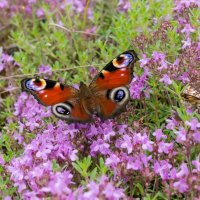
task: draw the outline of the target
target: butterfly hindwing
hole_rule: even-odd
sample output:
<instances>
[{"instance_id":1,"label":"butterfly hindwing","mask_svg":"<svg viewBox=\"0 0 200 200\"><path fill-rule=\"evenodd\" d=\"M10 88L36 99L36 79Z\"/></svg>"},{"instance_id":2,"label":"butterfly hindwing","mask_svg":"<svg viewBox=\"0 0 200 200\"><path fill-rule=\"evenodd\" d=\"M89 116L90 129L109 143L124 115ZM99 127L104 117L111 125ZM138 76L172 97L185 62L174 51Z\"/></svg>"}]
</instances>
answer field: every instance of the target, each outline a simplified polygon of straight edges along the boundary
<instances>
[{"instance_id":1,"label":"butterfly hindwing","mask_svg":"<svg viewBox=\"0 0 200 200\"><path fill-rule=\"evenodd\" d=\"M117 88L116 88L105 91L105 95L101 95L97 97L99 106L98 115L103 119L107 119L112 117L118 114L123 110L129 99L130 95L130 93L127 87L119 87Z\"/></svg>"},{"instance_id":2,"label":"butterfly hindwing","mask_svg":"<svg viewBox=\"0 0 200 200\"><path fill-rule=\"evenodd\" d=\"M84 108L82 104L78 100L74 102L71 102L59 103L53 106L52 107L52 111L56 117L66 120L70 122L86 122L91 121L91 114L87 113Z\"/></svg>"}]
</instances>

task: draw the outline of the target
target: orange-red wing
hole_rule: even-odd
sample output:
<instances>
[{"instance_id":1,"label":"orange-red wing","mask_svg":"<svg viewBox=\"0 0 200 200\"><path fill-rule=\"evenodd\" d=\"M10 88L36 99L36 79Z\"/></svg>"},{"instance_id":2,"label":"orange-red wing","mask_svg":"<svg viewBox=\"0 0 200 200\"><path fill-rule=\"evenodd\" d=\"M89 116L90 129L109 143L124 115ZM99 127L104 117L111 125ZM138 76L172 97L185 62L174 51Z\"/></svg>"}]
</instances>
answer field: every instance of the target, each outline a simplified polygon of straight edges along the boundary
<instances>
[{"instance_id":1,"label":"orange-red wing","mask_svg":"<svg viewBox=\"0 0 200 200\"><path fill-rule=\"evenodd\" d=\"M72 102L73 101L69 102L68 101L64 103L59 103L53 106L52 105L52 110L53 114L54 114L59 118L64 119L70 122L86 122L91 120L91 114L87 113L80 102L76 101Z\"/></svg>"},{"instance_id":2,"label":"orange-red wing","mask_svg":"<svg viewBox=\"0 0 200 200\"><path fill-rule=\"evenodd\" d=\"M101 118L106 119L112 116L115 111L116 110L118 105L112 101L108 99L104 96L100 97L98 99L99 108L99 112L98 114Z\"/></svg>"},{"instance_id":3,"label":"orange-red wing","mask_svg":"<svg viewBox=\"0 0 200 200\"><path fill-rule=\"evenodd\" d=\"M129 84L132 79L132 69L129 67L125 68L118 69L115 71L111 71L111 72L104 70L101 73L103 74L104 78L98 77L96 80L95 84L96 86L99 90L110 89L118 87Z\"/></svg>"},{"instance_id":4,"label":"orange-red wing","mask_svg":"<svg viewBox=\"0 0 200 200\"><path fill-rule=\"evenodd\" d=\"M132 78L133 68L134 64L138 59L137 54L132 50L128 51L127 51L119 55L104 67L100 73L96 76L90 85L91 88L98 91L99 90L103 90L112 89L118 87L127 85L131 82Z\"/></svg>"},{"instance_id":5,"label":"orange-red wing","mask_svg":"<svg viewBox=\"0 0 200 200\"><path fill-rule=\"evenodd\" d=\"M67 101L72 98L74 98L77 94L78 93L77 90L72 87L64 85L61 84L55 81L44 79L37 79L39 78L33 79L35 78L29 79L28 78L21 81L22 90L28 91L29 92L33 95L35 96L35 97L39 102L40 103L46 106L51 106L56 104L59 103Z\"/></svg>"},{"instance_id":6,"label":"orange-red wing","mask_svg":"<svg viewBox=\"0 0 200 200\"><path fill-rule=\"evenodd\" d=\"M103 119L111 118L112 117L116 115L122 111L126 105L129 99L130 93L127 87L127 85L131 82L133 75L132 76L134 64L138 59L137 54L132 50L123 53L119 55L104 67L101 72L97 75L89 86L94 95L96 100L97 100L99 109L98 110L98 115Z\"/></svg>"}]
</instances>

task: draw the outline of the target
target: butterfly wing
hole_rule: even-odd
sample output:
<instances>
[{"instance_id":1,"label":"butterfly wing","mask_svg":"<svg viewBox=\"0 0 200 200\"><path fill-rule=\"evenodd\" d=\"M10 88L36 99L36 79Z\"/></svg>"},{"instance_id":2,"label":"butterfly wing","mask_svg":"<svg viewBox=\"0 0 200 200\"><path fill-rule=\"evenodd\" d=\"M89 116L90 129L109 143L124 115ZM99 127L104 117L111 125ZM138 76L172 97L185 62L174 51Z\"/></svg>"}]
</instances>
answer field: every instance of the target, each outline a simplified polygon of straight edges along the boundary
<instances>
[{"instance_id":1,"label":"butterfly wing","mask_svg":"<svg viewBox=\"0 0 200 200\"><path fill-rule=\"evenodd\" d=\"M99 116L104 119L110 118L110 117L114 116L122 111L130 97L130 93L127 86L131 82L133 75L132 76L134 63L138 60L137 54L132 50L129 50L119 55L105 66L100 72L94 79L90 85L89 87L90 87L97 100L99 106L98 111L97 110Z\"/></svg>"},{"instance_id":2,"label":"butterfly wing","mask_svg":"<svg viewBox=\"0 0 200 200\"><path fill-rule=\"evenodd\" d=\"M53 114L60 118L65 119L68 121L74 121L74 122L78 121L82 122L91 120L91 115L86 112L79 99L79 91L74 88L67 85L64 85L58 82L52 80L35 78L26 78L21 81L21 86L23 91L26 91L31 93L38 101L40 103L46 106L52 106L52 110Z\"/></svg>"},{"instance_id":3,"label":"butterfly wing","mask_svg":"<svg viewBox=\"0 0 200 200\"><path fill-rule=\"evenodd\" d=\"M187 85L181 95L183 98L182 102L185 107L188 108L195 108L195 109L197 108L199 113L200 109L200 92L190 85Z\"/></svg>"}]
</instances>

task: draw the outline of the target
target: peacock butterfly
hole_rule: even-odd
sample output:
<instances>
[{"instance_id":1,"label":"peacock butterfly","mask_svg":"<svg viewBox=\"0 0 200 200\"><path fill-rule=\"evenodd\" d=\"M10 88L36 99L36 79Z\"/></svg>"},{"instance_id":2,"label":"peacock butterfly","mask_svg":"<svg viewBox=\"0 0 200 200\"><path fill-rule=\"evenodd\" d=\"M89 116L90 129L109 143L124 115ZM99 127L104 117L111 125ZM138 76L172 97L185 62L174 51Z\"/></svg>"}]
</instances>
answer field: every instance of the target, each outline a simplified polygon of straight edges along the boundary
<instances>
[{"instance_id":1,"label":"peacock butterfly","mask_svg":"<svg viewBox=\"0 0 200 200\"><path fill-rule=\"evenodd\" d=\"M111 118L115 116L121 112L127 103L130 97L128 86L132 79L133 75L133 70L134 64L138 59L137 55L134 50L130 50L124 52L108 63L92 81L89 86L81 82L78 90L73 87L68 85L64 85L58 82L52 80L36 78L26 78L21 81L21 86L23 91L30 92L38 101L40 103L46 106L52 106L52 111L55 116L66 120L70 122L86 122L92 120L92 115L96 114L102 119L106 119Z\"/></svg>"}]
</instances>

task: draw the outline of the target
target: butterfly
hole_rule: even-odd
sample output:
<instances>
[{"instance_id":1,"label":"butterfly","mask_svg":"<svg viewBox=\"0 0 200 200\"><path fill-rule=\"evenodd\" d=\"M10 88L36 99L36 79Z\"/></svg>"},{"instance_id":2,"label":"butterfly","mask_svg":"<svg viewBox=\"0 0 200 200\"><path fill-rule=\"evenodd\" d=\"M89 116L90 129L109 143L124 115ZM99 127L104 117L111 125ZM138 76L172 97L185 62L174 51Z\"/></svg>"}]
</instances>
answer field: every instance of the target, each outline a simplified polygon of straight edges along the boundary
<instances>
[{"instance_id":1,"label":"butterfly","mask_svg":"<svg viewBox=\"0 0 200 200\"><path fill-rule=\"evenodd\" d=\"M139 60L135 51L133 50L128 50L119 55L107 64L92 81L88 86L82 82L81 82L79 86L79 90L69 85L65 85L61 83L51 80L39 78L26 78L21 81L21 85L22 91L26 91L31 93L38 101L41 104L45 106L51 106L53 114L57 117L63 119L67 120L69 122L87 122L92 120L92 115L95 114L99 116L103 120L114 117L123 111L130 97L130 92L128 87L133 77L133 71L134 63Z\"/></svg>"},{"instance_id":2,"label":"butterfly","mask_svg":"<svg viewBox=\"0 0 200 200\"><path fill-rule=\"evenodd\" d=\"M187 85L182 94L181 95L183 98L183 102L182 100L183 105L187 108L197 108L199 113L200 108L200 94L195 88L190 85Z\"/></svg>"}]
</instances>

